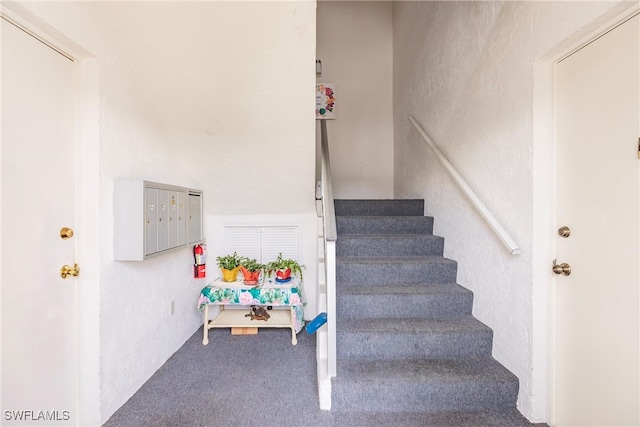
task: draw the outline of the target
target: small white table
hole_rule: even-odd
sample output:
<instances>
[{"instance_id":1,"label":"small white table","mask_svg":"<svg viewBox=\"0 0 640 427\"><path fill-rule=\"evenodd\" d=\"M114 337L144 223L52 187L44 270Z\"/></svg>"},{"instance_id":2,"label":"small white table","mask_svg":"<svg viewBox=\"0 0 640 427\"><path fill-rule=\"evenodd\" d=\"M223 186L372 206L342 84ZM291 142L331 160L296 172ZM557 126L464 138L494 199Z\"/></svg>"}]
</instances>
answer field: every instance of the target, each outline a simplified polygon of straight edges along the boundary
<instances>
[{"instance_id":1,"label":"small white table","mask_svg":"<svg viewBox=\"0 0 640 427\"><path fill-rule=\"evenodd\" d=\"M297 345L297 334L302 328L304 324L303 300L301 290L303 285L294 277L289 283L277 283L272 279L258 286L244 285L242 281L226 282L215 280L202 290L198 302L198 309L204 312L203 345L209 344L208 331L213 328L254 327L290 328L292 332L292 344ZM271 306L275 309L269 311L270 317L267 321L261 320L251 320L250 316L245 316L251 313L249 305ZM209 305L220 305L220 313L213 319L209 319ZM246 306L247 310L241 309L225 310L225 306Z\"/></svg>"}]
</instances>

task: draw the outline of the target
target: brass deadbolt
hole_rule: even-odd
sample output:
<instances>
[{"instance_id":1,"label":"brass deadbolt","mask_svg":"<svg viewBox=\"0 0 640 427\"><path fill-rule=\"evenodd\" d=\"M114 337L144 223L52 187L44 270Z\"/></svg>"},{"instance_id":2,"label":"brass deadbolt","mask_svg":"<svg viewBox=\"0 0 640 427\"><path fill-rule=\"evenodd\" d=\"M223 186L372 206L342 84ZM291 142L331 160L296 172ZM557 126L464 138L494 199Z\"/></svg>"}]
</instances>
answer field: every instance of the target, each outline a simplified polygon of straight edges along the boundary
<instances>
[{"instance_id":1,"label":"brass deadbolt","mask_svg":"<svg viewBox=\"0 0 640 427\"><path fill-rule=\"evenodd\" d=\"M60 231L60 237L63 239L68 239L74 236L74 232L71 228L67 227L63 227Z\"/></svg>"}]
</instances>

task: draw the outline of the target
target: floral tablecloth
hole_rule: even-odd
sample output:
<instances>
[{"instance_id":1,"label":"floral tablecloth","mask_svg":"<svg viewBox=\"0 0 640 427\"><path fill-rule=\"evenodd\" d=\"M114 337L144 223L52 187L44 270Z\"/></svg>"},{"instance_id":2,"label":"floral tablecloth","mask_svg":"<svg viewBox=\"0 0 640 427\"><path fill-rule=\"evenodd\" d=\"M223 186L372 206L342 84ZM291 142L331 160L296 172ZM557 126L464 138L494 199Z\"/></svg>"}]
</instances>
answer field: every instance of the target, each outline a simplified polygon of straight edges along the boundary
<instances>
[{"instance_id":1,"label":"floral tablecloth","mask_svg":"<svg viewBox=\"0 0 640 427\"><path fill-rule=\"evenodd\" d=\"M224 282L220 280L215 280L201 290L197 305L199 312L203 310L207 304L225 305L236 305L289 306L293 308L294 319L296 334L304 327L304 303L302 292L302 284L295 278L287 283L278 283L271 279L257 286L249 285L244 285L242 281L230 282Z\"/></svg>"}]
</instances>

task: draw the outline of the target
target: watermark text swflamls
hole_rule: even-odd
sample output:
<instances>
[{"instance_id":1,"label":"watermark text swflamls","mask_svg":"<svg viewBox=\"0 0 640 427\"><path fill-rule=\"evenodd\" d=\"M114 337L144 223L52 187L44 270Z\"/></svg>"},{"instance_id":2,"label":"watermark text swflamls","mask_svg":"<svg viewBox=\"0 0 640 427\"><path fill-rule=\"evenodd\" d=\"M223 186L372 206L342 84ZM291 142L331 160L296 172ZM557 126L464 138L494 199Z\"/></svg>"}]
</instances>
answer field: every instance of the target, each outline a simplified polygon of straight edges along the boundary
<instances>
[{"instance_id":1,"label":"watermark text swflamls","mask_svg":"<svg viewBox=\"0 0 640 427\"><path fill-rule=\"evenodd\" d=\"M70 411L64 410L4 410L4 420L7 421L68 421L70 418Z\"/></svg>"}]
</instances>

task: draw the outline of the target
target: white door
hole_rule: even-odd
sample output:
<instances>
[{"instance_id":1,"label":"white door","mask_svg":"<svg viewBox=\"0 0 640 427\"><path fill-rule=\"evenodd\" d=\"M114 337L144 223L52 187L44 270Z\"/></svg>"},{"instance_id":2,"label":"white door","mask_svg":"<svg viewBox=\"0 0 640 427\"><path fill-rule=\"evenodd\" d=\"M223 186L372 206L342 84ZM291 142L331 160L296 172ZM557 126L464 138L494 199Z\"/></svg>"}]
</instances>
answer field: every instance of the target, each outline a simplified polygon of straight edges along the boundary
<instances>
[{"instance_id":1,"label":"white door","mask_svg":"<svg viewBox=\"0 0 640 427\"><path fill-rule=\"evenodd\" d=\"M640 179L638 149L640 133L640 115L639 20L636 16L557 64L556 69L557 176L556 225L570 228L569 237L556 236L557 264L567 263L571 268L570 275L557 274L555 282L556 312L556 348L555 421L558 426L639 426L639 301Z\"/></svg>"},{"instance_id":2,"label":"white door","mask_svg":"<svg viewBox=\"0 0 640 427\"><path fill-rule=\"evenodd\" d=\"M2 370L2 425L73 425L77 416L77 307L76 302L78 277L61 278L60 270L63 265L74 266L77 235L63 240L60 233L64 226L74 230L75 192L74 130L75 100L75 66L74 62L3 19L0 18L2 63L1 216Z\"/></svg>"}]
</instances>

